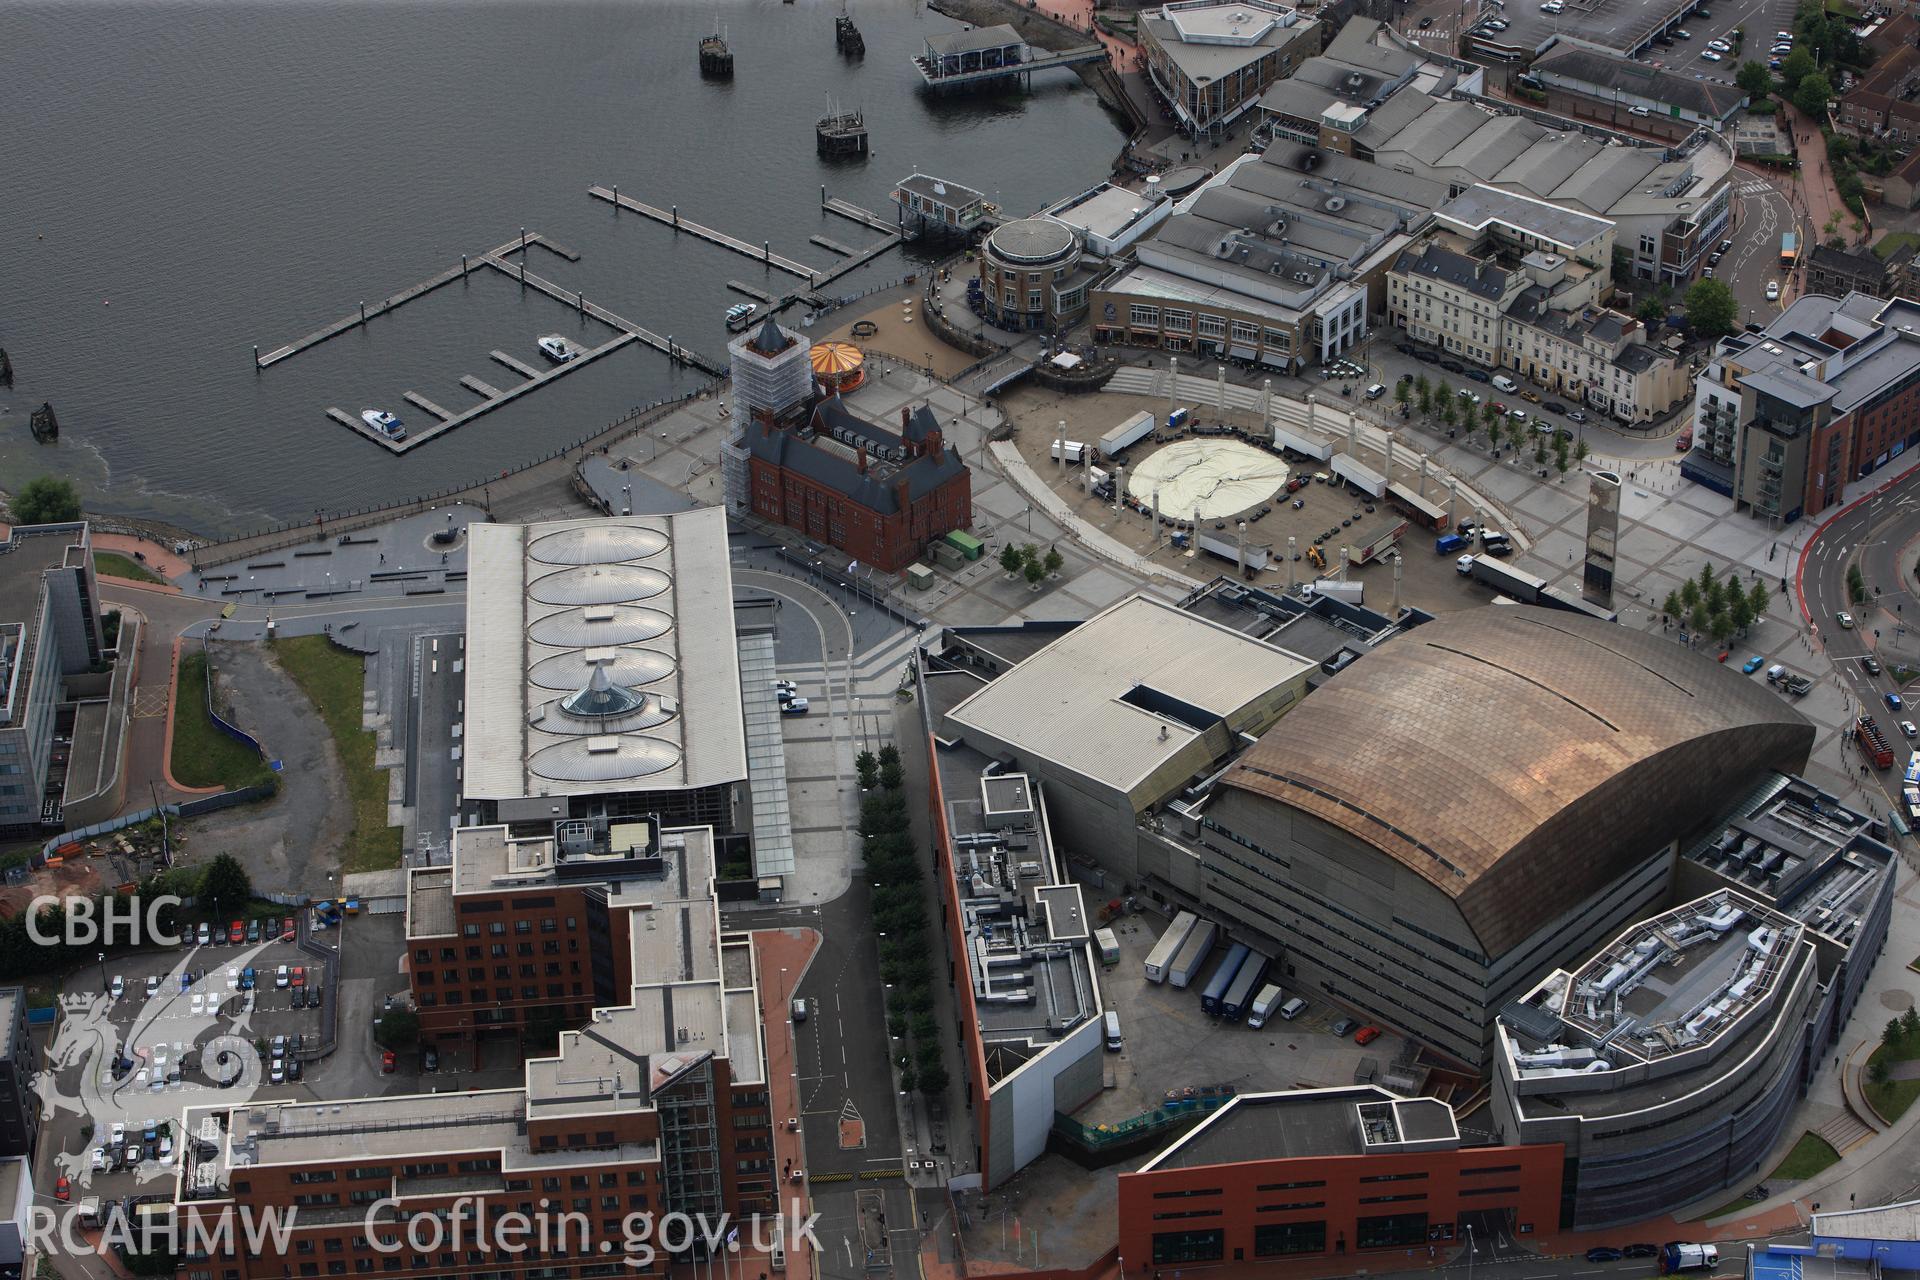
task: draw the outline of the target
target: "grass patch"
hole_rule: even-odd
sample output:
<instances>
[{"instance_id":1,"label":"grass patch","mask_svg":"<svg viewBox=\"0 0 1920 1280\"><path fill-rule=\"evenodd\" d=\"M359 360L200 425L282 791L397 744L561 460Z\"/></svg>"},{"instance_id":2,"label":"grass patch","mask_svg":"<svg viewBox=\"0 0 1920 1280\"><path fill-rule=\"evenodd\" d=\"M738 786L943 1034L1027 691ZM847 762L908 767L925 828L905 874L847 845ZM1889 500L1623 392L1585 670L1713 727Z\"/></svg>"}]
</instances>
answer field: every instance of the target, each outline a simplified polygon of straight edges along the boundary
<instances>
[{"instance_id":1,"label":"grass patch","mask_svg":"<svg viewBox=\"0 0 1920 1280\"><path fill-rule=\"evenodd\" d=\"M144 583L163 584L165 580L126 556L108 552L94 552L93 559L96 574Z\"/></svg>"},{"instance_id":2,"label":"grass patch","mask_svg":"<svg viewBox=\"0 0 1920 1280\"><path fill-rule=\"evenodd\" d=\"M1877 257L1883 260L1890 258L1895 253L1903 249L1914 246L1920 246L1920 233L1902 231L1891 233L1874 244L1871 249Z\"/></svg>"},{"instance_id":3,"label":"grass patch","mask_svg":"<svg viewBox=\"0 0 1920 1280\"><path fill-rule=\"evenodd\" d=\"M1863 1071L1863 1092L1876 1111L1889 1123L1897 1120L1920 1095L1920 1080L1890 1079L1881 1084L1872 1083L1872 1078L1878 1068L1888 1068L1920 1058L1920 1021L1914 1018L1914 1010L1910 1009L1898 1019L1890 1019L1880 1041L1868 1058Z\"/></svg>"},{"instance_id":4,"label":"grass patch","mask_svg":"<svg viewBox=\"0 0 1920 1280\"><path fill-rule=\"evenodd\" d=\"M1920 1094L1920 1080L1891 1080L1883 1086L1867 1082L1863 1088L1866 1097L1882 1118L1890 1124L1902 1116Z\"/></svg>"},{"instance_id":5,"label":"grass patch","mask_svg":"<svg viewBox=\"0 0 1920 1280\"><path fill-rule=\"evenodd\" d=\"M1761 1182L1769 1184L1777 1180L1798 1181L1814 1176L1837 1162L1840 1157L1830 1144L1809 1131L1804 1134L1784 1158ZM1705 1221L1746 1211L1755 1203L1742 1194L1699 1219Z\"/></svg>"},{"instance_id":6,"label":"grass patch","mask_svg":"<svg viewBox=\"0 0 1920 1280\"><path fill-rule=\"evenodd\" d=\"M375 768L375 734L362 728L364 659L334 646L324 635L277 639L272 647L280 663L311 700L329 728L345 771L354 812L354 826L344 860L345 872L389 869L401 866L403 830L388 825L388 774Z\"/></svg>"},{"instance_id":7,"label":"grass patch","mask_svg":"<svg viewBox=\"0 0 1920 1280\"><path fill-rule=\"evenodd\" d=\"M183 655L179 668L170 762L171 774L182 786L195 788L216 787L231 790L272 781L272 774L265 762L254 752L216 726L207 714L207 659L202 653Z\"/></svg>"},{"instance_id":8,"label":"grass patch","mask_svg":"<svg viewBox=\"0 0 1920 1280\"><path fill-rule=\"evenodd\" d=\"M1789 1153L1768 1177L1769 1181L1779 1179L1798 1181L1814 1176L1837 1162L1840 1156L1830 1144L1810 1131L1804 1134Z\"/></svg>"}]
</instances>

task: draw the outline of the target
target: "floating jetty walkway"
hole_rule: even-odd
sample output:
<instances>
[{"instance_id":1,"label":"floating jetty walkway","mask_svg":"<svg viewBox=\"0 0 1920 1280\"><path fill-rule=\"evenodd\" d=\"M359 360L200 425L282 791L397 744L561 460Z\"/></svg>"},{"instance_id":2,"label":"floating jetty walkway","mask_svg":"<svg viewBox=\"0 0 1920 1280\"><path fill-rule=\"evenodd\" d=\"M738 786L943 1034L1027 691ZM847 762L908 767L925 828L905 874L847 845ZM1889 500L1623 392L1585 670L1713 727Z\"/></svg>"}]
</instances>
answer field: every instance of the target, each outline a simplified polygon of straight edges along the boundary
<instances>
[{"instance_id":1,"label":"floating jetty walkway","mask_svg":"<svg viewBox=\"0 0 1920 1280\"><path fill-rule=\"evenodd\" d=\"M615 188L593 186L588 189L591 196L705 240L807 282L808 289L778 298L737 281L728 281L728 287L781 309L810 292L817 292L901 244L899 229L883 218L838 199L828 200L822 188L823 208L888 234L882 239L857 250L814 236L813 242L844 256L841 262L820 272L794 259L772 251L768 241L757 247L737 238L682 217L676 207L665 211L621 194Z\"/></svg>"},{"instance_id":2,"label":"floating jetty walkway","mask_svg":"<svg viewBox=\"0 0 1920 1280\"><path fill-rule=\"evenodd\" d=\"M462 259L462 263L411 287L262 356L256 352L256 367L262 370L339 335L456 280L465 279L478 267L497 271L619 331L612 339L550 369L538 369L501 350L492 351L489 357L523 379L502 389L468 373L459 382L482 400L460 412L452 412L413 390L402 393L406 401L438 420L408 431L406 439L392 440L364 423L357 415L330 406L326 416L397 455L410 450L632 343L645 343L677 361L717 376L726 374L726 365L647 329L584 299L583 295L528 272L526 265L527 250L537 244L568 261L579 261L579 255L539 235L526 233L489 251ZM520 255L517 263L507 261L512 254Z\"/></svg>"}]
</instances>

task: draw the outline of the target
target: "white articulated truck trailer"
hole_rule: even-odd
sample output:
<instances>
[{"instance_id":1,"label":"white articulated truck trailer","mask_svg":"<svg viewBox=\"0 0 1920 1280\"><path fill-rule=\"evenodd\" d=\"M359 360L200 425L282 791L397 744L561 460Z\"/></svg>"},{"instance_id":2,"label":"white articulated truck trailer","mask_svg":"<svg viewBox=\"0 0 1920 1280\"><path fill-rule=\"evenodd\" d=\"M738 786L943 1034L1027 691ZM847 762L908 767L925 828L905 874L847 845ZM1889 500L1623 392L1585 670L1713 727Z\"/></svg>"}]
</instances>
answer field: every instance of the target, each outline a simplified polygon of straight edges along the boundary
<instances>
[{"instance_id":1,"label":"white articulated truck trailer","mask_svg":"<svg viewBox=\"0 0 1920 1280\"><path fill-rule=\"evenodd\" d=\"M1144 963L1145 978L1150 982L1159 983L1165 980L1168 969L1198 922L1198 918L1191 912L1182 911L1177 914L1169 927L1152 949Z\"/></svg>"},{"instance_id":2,"label":"white articulated truck trailer","mask_svg":"<svg viewBox=\"0 0 1920 1280\"><path fill-rule=\"evenodd\" d=\"M1200 918L1167 969L1167 981L1172 987L1185 989L1202 969L1212 949L1218 933L1216 923Z\"/></svg>"},{"instance_id":3,"label":"white articulated truck trailer","mask_svg":"<svg viewBox=\"0 0 1920 1280\"><path fill-rule=\"evenodd\" d=\"M1156 416L1149 412L1141 412L1133 415L1102 436L1097 447L1101 457L1113 458L1151 433L1156 427Z\"/></svg>"}]
</instances>

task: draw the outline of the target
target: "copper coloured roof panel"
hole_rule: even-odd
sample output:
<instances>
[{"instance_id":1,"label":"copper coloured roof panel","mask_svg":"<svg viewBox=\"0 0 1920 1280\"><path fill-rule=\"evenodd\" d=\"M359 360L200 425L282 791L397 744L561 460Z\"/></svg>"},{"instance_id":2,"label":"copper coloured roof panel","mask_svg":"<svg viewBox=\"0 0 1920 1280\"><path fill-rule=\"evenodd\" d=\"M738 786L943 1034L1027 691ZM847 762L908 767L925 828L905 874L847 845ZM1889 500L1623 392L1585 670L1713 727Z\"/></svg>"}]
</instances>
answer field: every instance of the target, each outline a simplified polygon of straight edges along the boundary
<instances>
[{"instance_id":1,"label":"copper coloured roof panel","mask_svg":"<svg viewBox=\"0 0 1920 1280\"><path fill-rule=\"evenodd\" d=\"M1316 815L1397 859L1454 898L1490 954L1497 955L1729 801L1728 788L1764 769L1795 770L1811 749L1813 727L1763 685L1663 637L1543 608L1491 606L1439 618L1384 647L1330 680L1251 747L1224 782Z\"/></svg>"}]
</instances>

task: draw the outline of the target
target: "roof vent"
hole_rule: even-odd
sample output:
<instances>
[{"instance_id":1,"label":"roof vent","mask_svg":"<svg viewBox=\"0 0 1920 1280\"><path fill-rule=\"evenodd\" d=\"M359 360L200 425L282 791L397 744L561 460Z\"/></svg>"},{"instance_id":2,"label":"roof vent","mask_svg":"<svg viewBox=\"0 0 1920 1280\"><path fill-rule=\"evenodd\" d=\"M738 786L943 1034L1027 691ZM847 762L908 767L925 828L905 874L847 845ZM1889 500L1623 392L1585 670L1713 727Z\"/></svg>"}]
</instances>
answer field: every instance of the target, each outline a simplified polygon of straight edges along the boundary
<instances>
[{"instance_id":1,"label":"roof vent","mask_svg":"<svg viewBox=\"0 0 1920 1280\"><path fill-rule=\"evenodd\" d=\"M1337 212L1345 208L1347 201L1346 197L1336 195L1330 197L1324 202L1323 207L1327 212Z\"/></svg>"}]
</instances>

